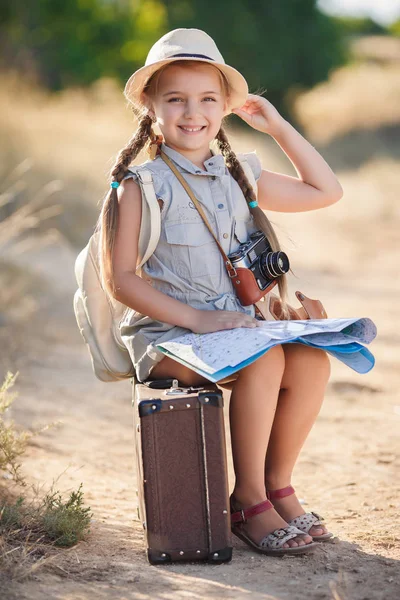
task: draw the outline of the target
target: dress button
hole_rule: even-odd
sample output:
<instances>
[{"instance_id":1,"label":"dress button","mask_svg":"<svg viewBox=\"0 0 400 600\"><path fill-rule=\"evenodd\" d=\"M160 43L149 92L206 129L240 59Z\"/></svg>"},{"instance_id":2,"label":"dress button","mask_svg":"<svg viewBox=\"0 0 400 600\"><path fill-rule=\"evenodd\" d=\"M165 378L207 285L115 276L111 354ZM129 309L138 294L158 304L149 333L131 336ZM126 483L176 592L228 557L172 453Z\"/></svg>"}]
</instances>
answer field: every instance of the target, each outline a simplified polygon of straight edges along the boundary
<instances>
[{"instance_id":1,"label":"dress button","mask_svg":"<svg viewBox=\"0 0 400 600\"><path fill-rule=\"evenodd\" d=\"M213 166L214 163L212 162L207 163L211 166Z\"/></svg>"},{"instance_id":2,"label":"dress button","mask_svg":"<svg viewBox=\"0 0 400 600\"><path fill-rule=\"evenodd\" d=\"M201 174L201 172L202 171L198 170L197 169L196 174Z\"/></svg>"},{"instance_id":3,"label":"dress button","mask_svg":"<svg viewBox=\"0 0 400 600\"><path fill-rule=\"evenodd\" d=\"M228 237L228 233L224 233L223 236L223 238L227 239Z\"/></svg>"},{"instance_id":4,"label":"dress button","mask_svg":"<svg viewBox=\"0 0 400 600\"><path fill-rule=\"evenodd\" d=\"M218 208L221 209L225 208L224 207L224 204L220 203L222 204L218 204Z\"/></svg>"},{"instance_id":5,"label":"dress button","mask_svg":"<svg viewBox=\"0 0 400 600\"><path fill-rule=\"evenodd\" d=\"M214 182L216 180L216 176L212 176L211 178Z\"/></svg>"}]
</instances>

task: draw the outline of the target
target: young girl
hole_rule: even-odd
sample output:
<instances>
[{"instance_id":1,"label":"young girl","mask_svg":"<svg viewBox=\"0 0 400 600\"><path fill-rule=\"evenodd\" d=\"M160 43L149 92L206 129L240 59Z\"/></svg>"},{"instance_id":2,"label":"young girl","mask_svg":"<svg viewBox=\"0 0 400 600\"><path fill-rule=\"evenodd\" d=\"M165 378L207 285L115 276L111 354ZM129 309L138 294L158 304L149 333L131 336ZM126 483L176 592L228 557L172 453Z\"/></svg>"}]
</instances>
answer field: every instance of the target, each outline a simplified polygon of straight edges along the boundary
<instances>
[{"instance_id":1,"label":"young girl","mask_svg":"<svg viewBox=\"0 0 400 600\"><path fill-rule=\"evenodd\" d=\"M112 171L111 189L104 203L100 219L102 231L102 273L109 292L130 309L121 326L121 333L130 353L138 380L176 378L186 386L207 383L204 378L158 351L155 345L189 331L203 333L239 327L254 327L260 324L253 306L242 306L238 300L216 244L186 192L162 157L163 152L171 159L191 187L206 213L213 230L226 253L232 252L257 229L263 229L275 251L280 247L264 210L293 213L327 207L342 198L342 189L334 174L320 155L278 112L265 98L248 93L247 83L240 73L225 63L214 42L206 33L195 29L178 29L166 34L150 50L145 66L132 75L124 91L139 115L138 130L120 154ZM233 459L236 479L231 501L232 531L248 544L266 554L299 553L310 550L316 540L324 540L331 536L315 513L305 514L290 484L296 460L320 409L330 372L329 359L324 351L296 344L274 347L252 364L242 369L231 385L230 420ZM298 178L262 170L258 157L253 153L245 155L258 183L257 196L251 187L222 127L223 118L233 111L253 128L273 137L294 165ZM142 268L142 278L136 274L141 214L141 195L135 167L127 168L149 140L159 154L145 165L150 169L161 212L161 236L155 252ZM285 299L286 277L280 276L279 283L280 298ZM151 128L156 123L162 134L162 144ZM214 140L220 153L214 153L209 147Z\"/></svg>"}]
</instances>

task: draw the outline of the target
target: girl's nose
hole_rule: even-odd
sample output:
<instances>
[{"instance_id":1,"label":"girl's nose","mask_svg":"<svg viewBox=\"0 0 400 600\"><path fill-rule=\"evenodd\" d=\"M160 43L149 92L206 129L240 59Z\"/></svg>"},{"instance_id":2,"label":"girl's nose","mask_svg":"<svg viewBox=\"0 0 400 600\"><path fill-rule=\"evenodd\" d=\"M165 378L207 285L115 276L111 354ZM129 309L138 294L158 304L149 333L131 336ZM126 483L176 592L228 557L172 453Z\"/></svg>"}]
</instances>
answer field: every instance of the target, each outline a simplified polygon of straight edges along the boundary
<instances>
[{"instance_id":1,"label":"girl's nose","mask_svg":"<svg viewBox=\"0 0 400 600\"><path fill-rule=\"evenodd\" d=\"M194 100L187 100L185 108L185 116L186 118L190 117L194 117L197 113L198 108L197 106L197 102Z\"/></svg>"}]
</instances>

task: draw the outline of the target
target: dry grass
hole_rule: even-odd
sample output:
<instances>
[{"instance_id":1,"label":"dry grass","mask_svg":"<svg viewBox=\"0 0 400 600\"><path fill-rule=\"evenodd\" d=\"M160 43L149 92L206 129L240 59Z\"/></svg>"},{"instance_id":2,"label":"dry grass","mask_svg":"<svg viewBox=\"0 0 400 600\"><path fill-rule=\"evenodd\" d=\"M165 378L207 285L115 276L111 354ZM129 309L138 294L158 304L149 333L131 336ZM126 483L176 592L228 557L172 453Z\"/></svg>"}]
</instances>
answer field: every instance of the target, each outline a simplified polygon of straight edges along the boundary
<instances>
[{"instance_id":1,"label":"dry grass","mask_svg":"<svg viewBox=\"0 0 400 600\"><path fill-rule=\"evenodd\" d=\"M28 487L20 471L20 460L26 451L29 440L35 435L44 431L47 427L35 432L18 430L13 422L7 418L7 412L17 397L10 393L17 377L9 372L0 388L0 472L3 478L14 485L5 487L4 483L0 483L0 581L20 580L29 576L52 555L50 550L54 546L68 547L75 544L86 536L89 530L92 515L89 507L84 506L83 500L82 483L77 491L71 491L66 500L53 486L50 491L43 495L40 488L32 486Z\"/></svg>"},{"instance_id":2,"label":"dry grass","mask_svg":"<svg viewBox=\"0 0 400 600\"><path fill-rule=\"evenodd\" d=\"M353 130L375 130L381 127L400 123L400 60L375 61L371 60L366 62L357 61L334 72L328 81L317 86L307 93L298 98L296 106L296 113L307 134L319 143L324 143ZM379 53L379 42L374 44L368 38L362 41L363 47L368 44L369 52ZM397 50L397 55L400 56L400 39L393 38L389 41Z\"/></svg>"},{"instance_id":3,"label":"dry grass","mask_svg":"<svg viewBox=\"0 0 400 600\"><path fill-rule=\"evenodd\" d=\"M57 548L69 548L88 536L92 515L90 507L85 507L83 501L82 484L77 491L72 491L65 500L58 491L50 490L44 497L40 496L37 489L31 488L30 493L16 498L11 495L5 493L0 501L0 582L21 581L31 576L38 569L49 563L55 557L59 555Z\"/></svg>"},{"instance_id":4,"label":"dry grass","mask_svg":"<svg viewBox=\"0 0 400 600\"><path fill-rule=\"evenodd\" d=\"M21 581L33 575L36 570L41 567L52 558L48 548L38 540L30 540L28 536L26 540L21 542L14 532L0 536L0 584L10 586L12 581Z\"/></svg>"},{"instance_id":5,"label":"dry grass","mask_svg":"<svg viewBox=\"0 0 400 600\"><path fill-rule=\"evenodd\" d=\"M6 413L16 398L16 394L11 394L10 391L14 384L17 376L8 372L6 377L0 388L0 471L4 472L19 482L23 483L20 473L20 468L19 459L25 451L28 439L32 434L26 431L18 432L13 422L7 419Z\"/></svg>"},{"instance_id":6,"label":"dry grass","mask_svg":"<svg viewBox=\"0 0 400 600\"><path fill-rule=\"evenodd\" d=\"M2 291L0 295L0 343L3 348L7 348L7 353L0 353L0 367L11 368L10 358L18 354L19 345L27 339L23 329L37 311L39 298L46 290L45 282L28 268L17 264L18 257L42 246L54 244L61 236L55 225L55 220L62 212L62 205L53 203L53 199L62 188L60 181L51 181L32 192L26 179L32 167L32 161L26 158L14 168L4 173L0 185L0 287Z\"/></svg>"},{"instance_id":7,"label":"dry grass","mask_svg":"<svg viewBox=\"0 0 400 600\"><path fill-rule=\"evenodd\" d=\"M50 178L60 179L71 194L89 201L94 206L98 203L106 189L106 174L118 149L128 140L134 128L133 116L125 107L122 95L114 83L106 80L100 82L87 91L69 90L52 96L42 90L26 87L19 79L3 76L0 88L0 104L3 108L0 118L0 128L8 138L8 148L3 150L7 169L24 159L32 160L34 166L33 173L36 184L44 184Z\"/></svg>"}]
</instances>

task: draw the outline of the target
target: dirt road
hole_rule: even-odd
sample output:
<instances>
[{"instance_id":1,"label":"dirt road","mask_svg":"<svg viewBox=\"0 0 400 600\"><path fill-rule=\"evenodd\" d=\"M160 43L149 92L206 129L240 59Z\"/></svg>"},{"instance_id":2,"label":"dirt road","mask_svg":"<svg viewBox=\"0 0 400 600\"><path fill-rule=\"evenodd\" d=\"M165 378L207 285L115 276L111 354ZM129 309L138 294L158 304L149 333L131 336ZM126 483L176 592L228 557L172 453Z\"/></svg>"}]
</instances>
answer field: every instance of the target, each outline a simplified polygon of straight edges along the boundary
<instances>
[{"instance_id":1,"label":"dirt road","mask_svg":"<svg viewBox=\"0 0 400 600\"><path fill-rule=\"evenodd\" d=\"M26 426L61 421L60 425L38 438L28 452L23 468L30 481L48 486L59 477L56 487L63 491L76 488L82 481L86 501L93 509L94 519L88 540L67 551L62 551L30 580L16 585L12 593L19 599L125 599L230 598L234 599L319 600L334 598L357 600L397 600L400 596L400 541L398 516L400 505L400 459L398 435L400 420L399 370L396 366L400 344L399 333L392 333L391 323L400 319L399 297L400 282L392 277L395 255L383 264L369 252L368 241L360 229L348 237L354 259L352 268L342 261L348 250L346 242L330 229L334 211L323 218L318 211L301 224L302 235L296 235L299 250L294 262L309 265L308 269L295 268L299 280L291 287L323 299L330 316L371 316L378 326L379 336L371 348L377 359L376 367L367 375L358 375L334 359L331 381L322 411L301 455L293 482L308 509L322 513L337 538L332 544L320 544L312 556L277 559L259 555L235 537L233 561L225 565L187 564L153 567L147 562L141 526L138 521L129 382L107 385L97 381L92 373L87 352L77 330L72 311L72 295L75 286L71 269L76 252L64 247L43 250L24 259L47 279L53 291L37 315L43 328L41 340L21 373L16 388L19 394L13 413L14 420ZM388 223L381 244L383 253L395 235L395 224ZM379 266L381 279L378 287L368 273ZM323 253L315 254L319 237L324 240ZM231 487L233 476L228 437L228 454ZM228 393L225 397L226 416L229 402ZM289 230L295 224L285 220Z\"/></svg>"}]
</instances>

